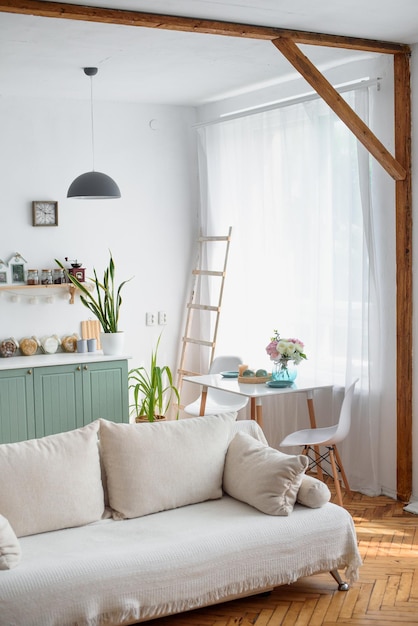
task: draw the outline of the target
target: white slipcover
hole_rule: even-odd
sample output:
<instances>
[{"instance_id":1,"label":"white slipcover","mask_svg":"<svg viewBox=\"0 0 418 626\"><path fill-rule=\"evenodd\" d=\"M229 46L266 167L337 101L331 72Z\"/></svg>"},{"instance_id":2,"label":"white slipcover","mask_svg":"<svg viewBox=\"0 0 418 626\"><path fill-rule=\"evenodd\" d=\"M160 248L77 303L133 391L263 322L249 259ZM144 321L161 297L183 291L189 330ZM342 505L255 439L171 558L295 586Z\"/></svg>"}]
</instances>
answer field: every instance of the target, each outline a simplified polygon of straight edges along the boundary
<instances>
[{"instance_id":1,"label":"white slipcover","mask_svg":"<svg viewBox=\"0 0 418 626\"><path fill-rule=\"evenodd\" d=\"M23 559L17 568L0 573L0 626L108 626L114 624L129 624L214 603L225 597L292 582L300 577L337 568L345 569L348 579L355 580L360 562L352 519L346 510L330 503L319 509L310 509L297 504L289 517L268 516L246 504L225 496L221 499L204 502L129 520L105 520L85 526L20 538Z\"/></svg>"}]
</instances>

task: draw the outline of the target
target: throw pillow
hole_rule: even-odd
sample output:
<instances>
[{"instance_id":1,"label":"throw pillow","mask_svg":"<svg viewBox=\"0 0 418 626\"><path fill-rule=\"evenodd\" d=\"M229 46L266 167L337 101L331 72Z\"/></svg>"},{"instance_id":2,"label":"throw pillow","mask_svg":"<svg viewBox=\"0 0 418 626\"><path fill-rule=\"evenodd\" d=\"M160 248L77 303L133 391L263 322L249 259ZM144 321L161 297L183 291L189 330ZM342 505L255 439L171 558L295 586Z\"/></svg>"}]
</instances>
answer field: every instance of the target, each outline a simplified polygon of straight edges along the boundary
<instances>
[{"instance_id":1,"label":"throw pillow","mask_svg":"<svg viewBox=\"0 0 418 626\"><path fill-rule=\"evenodd\" d=\"M80 526L100 519L104 510L104 500L97 441L97 433L99 425L98 421L79 429L32 440L0 445L0 511L7 518L18 537L75 526Z\"/></svg>"},{"instance_id":2,"label":"throw pillow","mask_svg":"<svg viewBox=\"0 0 418 626\"><path fill-rule=\"evenodd\" d=\"M6 518L0 515L0 570L11 569L18 565L21 557L21 550L20 545L15 533Z\"/></svg>"},{"instance_id":3,"label":"throw pillow","mask_svg":"<svg viewBox=\"0 0 418 626\"><path fill-rule=\"evenodd\" d=\"M303 476L309 462L305 455L290 455L284 454L268 446L245 433L237 433L230 444L226 455L223 482L224 490L231 496L248 504L269 515L289 515L292 511Z\"/></svg>"},{"instance_id":4,"label":"throw pillow","mask_svg":"<svg viewBox=\"0 0 418 626\"><path fill-rule=\"evenodd\" d=\"M232 426L236 418L236 412L218 415L191 418L161 423L117 424L101 419L100 432L100 446L106 473L109 502L115 519L137 517L211 499L216 499L222 497L222 478L224 463Z\"/></svg>"},{"instance_id":5,"label":"throw pillow","mask_svg":"<svg viewBox=\"0 0 418 626\"><path fill-rule=\"evenodd\" d=\"M299 488L297 496L297 501L303 505L312 508L319 508L328 502L331 497L331 493L327 485L314 477L305 475Z\"/></svg>"}]
</instances>

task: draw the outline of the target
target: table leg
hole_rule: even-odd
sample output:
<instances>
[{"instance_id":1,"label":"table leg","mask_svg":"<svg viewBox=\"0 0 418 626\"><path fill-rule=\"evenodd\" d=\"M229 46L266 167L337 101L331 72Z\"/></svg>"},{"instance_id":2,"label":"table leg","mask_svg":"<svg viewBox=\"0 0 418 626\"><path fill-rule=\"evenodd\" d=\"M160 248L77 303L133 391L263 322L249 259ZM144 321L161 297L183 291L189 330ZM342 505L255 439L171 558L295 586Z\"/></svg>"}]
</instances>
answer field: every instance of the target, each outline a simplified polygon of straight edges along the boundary
<instances>
[{"instance_id":1,"label":"table leg","mask_svg":"<svg viewBox=\"0 0 418 626\"><path fill-rule=\"evenodd\" d=\"M256 401L256 420L258 424L261 428L263 428L263 424L262 407L262 402L260 398L257 398Z\"/></svg>"},{"instance_id":2,"label":"table leg","mask_svg":"<svg viewBox=\"0 0 418 626\"><path fill-rule=\"evenodd\" d=\"M311 428L317 428L313 400L313 391L308 391L307 394L307 403L310 422ZM323 473L321 465L319 460L320 456L319 447L314 445L314 451L317 464L317 474L319 479L323 482Z\"/></svg>"},{"instance_id":3,"label":"table leg","mask_svg":"<svg viewBox=\"0 0 418 626\"><path fill-rule=\"evenodd\" d=\"M207 395L208 388L203 386L201 394L201 399L200 406L199 415L202 416L205 414L205 410Z\"/></svg>"},{"instance_id":4,"label":"table leg","mask_svg":"<svg viewBox=\"0 0 418 626\"><path fill-rule=\"evenodd\" d=\"M250 416L251 420L257 420L256 413L256 398L251 397L250 400Z\"/></svg>"}]
</instances>

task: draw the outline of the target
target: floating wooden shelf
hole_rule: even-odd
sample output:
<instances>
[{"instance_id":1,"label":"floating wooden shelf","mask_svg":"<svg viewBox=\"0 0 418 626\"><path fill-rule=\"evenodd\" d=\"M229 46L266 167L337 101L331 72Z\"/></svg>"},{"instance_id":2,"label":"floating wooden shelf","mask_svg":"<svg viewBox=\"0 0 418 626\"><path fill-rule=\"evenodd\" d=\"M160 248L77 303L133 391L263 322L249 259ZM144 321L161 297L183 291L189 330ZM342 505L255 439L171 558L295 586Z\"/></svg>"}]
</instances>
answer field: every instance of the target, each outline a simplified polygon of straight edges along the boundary
<instances>
[{"instance_id":1,"label":"floating wooden shelf","mask_svg":"<svg viewBox=\"0 0 418 626\"><path fill-rule=\"evenodd\" d=\"M0 290L7 290L11 291L24 290L55 289L65 289L69 292L70 296L69 303L74 305L74 297L76 289L72 284L65 283L61 284L43 284L33 285L21 284L11 285L9 284L0 286Z\"/></svg>"}]
</instances>

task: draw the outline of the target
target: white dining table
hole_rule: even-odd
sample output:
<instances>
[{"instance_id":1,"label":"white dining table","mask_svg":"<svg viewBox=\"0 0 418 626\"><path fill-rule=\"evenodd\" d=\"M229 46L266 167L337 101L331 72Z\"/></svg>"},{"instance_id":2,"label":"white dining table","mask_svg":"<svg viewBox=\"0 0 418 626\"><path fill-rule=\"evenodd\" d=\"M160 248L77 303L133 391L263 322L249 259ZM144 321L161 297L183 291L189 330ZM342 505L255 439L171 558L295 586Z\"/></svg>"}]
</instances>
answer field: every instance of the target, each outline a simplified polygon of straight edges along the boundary
<instances>
[{"instance_id":1,"label":"white dining table","mask_svg":"<svg viewBox=\"0 0 418 626\"><path fill-rule=\"evenodd\" d=\"M315 391L332 388L333 384L318 382L313 382L302 378L298 379L289 387L270 387L265 383L246 383L238 382L238 378L228 378L224 377L220 374L208 374L206 375L184 376L182 380L201 386L201 401L199 414L203 416L205 412L205 408L208 389L211 388L250 398L250 413L251 419L255 420L262 429L263 425L262 405L263 399L274 396L301 393L305 394L311 428L317 428L313 399ZM315 449L316 456L320 452Z\"/></svg>"},{"instance_id":2,"label":"white dining table","mask_svg":"<svg viewBox=\"0 0 418 626\"><path fill-rule=\"evenodd\" d=\"M199 414L204 416L208 388L217 389L250 398L250 412L251 418L257 421L262 428L262 402L264 398L280 395L299 393L304 393L306 397L311 427L316 428L316 422L313 401L313 396L315 391L321 389L330 389L334 385L327 383L321 383L302 380L297 380L289 387L270 387L265 383L239 383L237 378L230 378L224 377L220 374L207 374L209 375L184 376L182 380L192 383L200 385L202 388L200 409Z\"/></svg>"}]
</instances>

